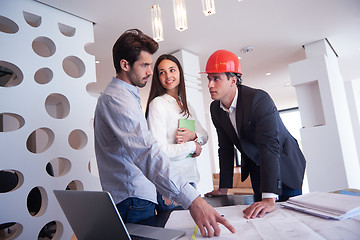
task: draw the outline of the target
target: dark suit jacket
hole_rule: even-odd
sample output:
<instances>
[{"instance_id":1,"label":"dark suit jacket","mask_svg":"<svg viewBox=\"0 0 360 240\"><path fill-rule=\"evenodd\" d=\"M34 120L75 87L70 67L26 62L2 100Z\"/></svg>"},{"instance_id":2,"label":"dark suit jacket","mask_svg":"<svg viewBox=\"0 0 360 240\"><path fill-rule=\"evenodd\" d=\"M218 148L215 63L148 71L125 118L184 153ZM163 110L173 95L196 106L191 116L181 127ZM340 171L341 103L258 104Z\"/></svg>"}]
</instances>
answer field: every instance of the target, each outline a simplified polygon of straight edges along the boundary
<instances>
[{"instance_id":1,"label":"dark suit jacket","mask_svg":"<svg viewBox=\"0 0 360 240\"><path fill-rule=\"evenodd\" d=\"M282 184L294 189L301 189L303 180L306 162L295 138L288 132L281 119L274 103L270 96L264 91L242 85L238 87L238 97L236 109L236 118L238 137L227 114L220 106L220 101L216 100L212 102L210 108L212 120L218 135L220 171L220 188L232 188L233 181L234 161L234 145L241 153L241 168L242 182L246 179L251 171L253 177L259 177L260 185L256 187L262 192L274 193L281 195L281 188ZM255 176L252 168L259 168Z\"/></svg>"}]
</instances>

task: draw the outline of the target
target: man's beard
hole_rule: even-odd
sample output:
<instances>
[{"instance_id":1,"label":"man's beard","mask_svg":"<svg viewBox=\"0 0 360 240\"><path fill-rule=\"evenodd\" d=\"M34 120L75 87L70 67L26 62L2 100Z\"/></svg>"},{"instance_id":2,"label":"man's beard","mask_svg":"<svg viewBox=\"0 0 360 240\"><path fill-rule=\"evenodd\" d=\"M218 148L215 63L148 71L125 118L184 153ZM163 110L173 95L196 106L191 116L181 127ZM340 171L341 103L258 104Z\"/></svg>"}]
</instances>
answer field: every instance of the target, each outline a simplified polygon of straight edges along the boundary
<instances>
[{"instance_id":1,"label":"man's beard","mask_svg":"<svg viewBox=\"0 0 360 240\"><path fill-rule=\"evenodd\" d=\"M130 80L132 84L140 88L141 88L145 87L148 81L145 81L143 84L141 81L137 82L137 83L132 80ZM142 79L148 78L152 77L150 76L152 75L149 75L144 78Z\"/></svg>"}]
</instances>

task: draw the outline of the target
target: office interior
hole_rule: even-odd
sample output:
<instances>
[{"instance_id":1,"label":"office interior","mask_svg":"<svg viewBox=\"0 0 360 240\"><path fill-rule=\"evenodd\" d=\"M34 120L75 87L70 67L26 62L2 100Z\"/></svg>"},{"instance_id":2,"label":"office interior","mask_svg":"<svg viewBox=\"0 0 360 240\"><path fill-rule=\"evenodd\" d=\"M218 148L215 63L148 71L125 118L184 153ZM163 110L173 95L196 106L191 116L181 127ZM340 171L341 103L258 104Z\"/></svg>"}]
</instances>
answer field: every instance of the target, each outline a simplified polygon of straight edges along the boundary
<instances>
[{"instance_id":1,"label":"office interior","mask_svg":"<svg viewBox=\"0 0 360 240\"><path fill-rule=\"evenodd\" d=\"M6 190L0 190L0 230L12 228L11 238L42 239L42 235L50 225L55 227L51 239L70 239L73 233L52 192L56 189L87 190L101 190L94 151L93 116L97 98L115 73L112 64L111 48L118 37L128 28L138 28L152 37L151 14L150 9L154 2L146 0L130 1L121 0L101 1L65 0L61 1L45 0L2 0L0 11L0 150L1 154L0 173L16 179L5 186ZM199 118L209 135L209 141L198 160L201 179L197 189L203 194L213 189L213 175L219 172L217 153L217 135L210 118L209 107L211 100L208 92L206 75L198 73L204 70L207 58L217 49L226 49L239 55L243 73L243 84L267 91L274 100L286 125L299 142L308 161L303 192L320 191L330 191L347 188L360 189L360 37L360 2L356 0L306 0L299 2L284 0L271 1L251 0L241 0L215 1L216 13L206 17L202 11L201 1L186 1L188 24L188 29L179 32L174 26L172 1L159 0L154 3L161 5L164 28L164 40L159 42L159 51L153 56L153 61L163 53L172 53L180 60L184 68L188 99L195 109ZM149 83L140 92L144 109L150 87ZM235 167L234 171L241 173L241 168Z\"/></svg>"}]
</instances>

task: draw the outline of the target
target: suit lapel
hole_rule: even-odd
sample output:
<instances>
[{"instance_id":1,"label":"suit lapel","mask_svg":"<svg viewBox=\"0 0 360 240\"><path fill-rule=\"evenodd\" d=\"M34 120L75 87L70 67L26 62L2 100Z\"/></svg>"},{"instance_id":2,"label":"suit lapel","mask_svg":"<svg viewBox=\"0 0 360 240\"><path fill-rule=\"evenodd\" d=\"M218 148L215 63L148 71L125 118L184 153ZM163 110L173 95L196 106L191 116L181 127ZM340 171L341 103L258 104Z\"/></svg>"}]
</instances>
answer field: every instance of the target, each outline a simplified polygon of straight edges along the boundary
<instances>
[{"instance_id":1,"label":"suit lapel","mask_svg":"<svg viewBox=\"0 0 360 240\"><path fill-rule=\"evenodd\" d=\"M244 154L244 152L241 145L241 128L243 120L244 111L242 97L242 85L238 86L238 92L236 108L236 124L238 135L238 140L236 143L237 148L240 150L241 154ZM241 159L242 173L242 181L244 181L248 175L247 170L243 167L245 167L245 163L244 161L245 159L242 155Z\"/></svg>"},{"instance_id":2,"label":"suit lapel","mask_svg":"<svg viewBox=\"0 0 360 240\"><path fill-rule=\"evenodd\" d=\"M241 89L242 91L241 85L239 85L237 91L238 89L238 94L236 108L236 122L237 130L239 138L240 140L241 132L241 127L243 119L243 112L244 110L242 106L242 94Z\"/></svg>"},{"instance_id":3,"label":"suit lapel","mask_svg":"<svg viewBox=\"0 0 360 240\"><path fill-rule=\"evenodd\" d=\"M234 143L238 141L238 138L234 129L231 122L227 112L223 110L223 109L219 107L219 110L220 120L223 125L223 127L226 132L231 139Z\"/></svg>"}]
</instances>

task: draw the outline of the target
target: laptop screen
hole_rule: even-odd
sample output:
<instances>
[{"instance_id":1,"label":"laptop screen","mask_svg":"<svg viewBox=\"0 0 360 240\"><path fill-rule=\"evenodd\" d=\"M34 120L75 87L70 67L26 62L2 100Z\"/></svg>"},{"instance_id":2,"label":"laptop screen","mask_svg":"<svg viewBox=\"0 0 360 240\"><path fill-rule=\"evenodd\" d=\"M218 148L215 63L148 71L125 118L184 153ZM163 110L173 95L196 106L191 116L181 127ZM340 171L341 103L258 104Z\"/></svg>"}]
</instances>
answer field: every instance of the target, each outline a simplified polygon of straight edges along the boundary
<instances>
[{"instance_id":1,"label":"laptop screen","mask_svg":"<svg viewBox=\"0 0 360 240\"><path fill-rule=\"evenodd\" d=\"M112 198L108 192L96 191L83 191L61 190L54 190L54 193L62 209L78 240L119 239L130 240L130 234L140 236L156 239L166 240L173 239L177 239L186 234L184 231L154 227L136 224L129 224L129 228L124 224Z\"/></svg>"}]
</instances>

